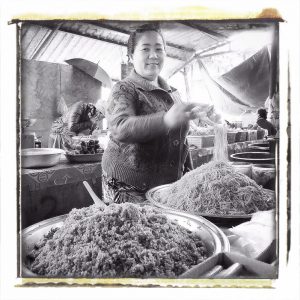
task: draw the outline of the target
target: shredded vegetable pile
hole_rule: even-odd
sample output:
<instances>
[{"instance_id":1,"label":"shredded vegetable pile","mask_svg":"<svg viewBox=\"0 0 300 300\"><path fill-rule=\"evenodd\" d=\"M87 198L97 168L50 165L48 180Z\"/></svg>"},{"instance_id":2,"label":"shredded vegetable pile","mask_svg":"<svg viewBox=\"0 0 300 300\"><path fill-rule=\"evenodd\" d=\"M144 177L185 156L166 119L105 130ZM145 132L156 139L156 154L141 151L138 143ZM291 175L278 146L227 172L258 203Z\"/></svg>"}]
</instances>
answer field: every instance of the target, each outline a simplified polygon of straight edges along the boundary
<instances>
[{"instance_id":1,"label":"shredded vegetable pile","mask_svg":"<svg viewBox=\"0 0 300 300\"><path fill-rule=\"evenodd\" d=\"M218 162L212 161L185 174L181 179L174 183L167 189L163 190L156 194L156 200L165 205L172 208L183 210L187 212L195 214L230 215L243 215L271 209L275 207L275 197L271 195L267 192L253 180L246 175L238 172L226 162Z\"/></svg>"},{"instance_id":2,"label":"shredded vegetable pile","mask_svg":"<svg viewBox=\"0 0 300 300\"><path fill-rule=\"evenodd\" d=\"M141 207L131 203L113 204L104 208L93 205L87 208L72 210L61 228L52 230L37 244L28 256L28 268L36 274L52 277L111 277L140 277L144 278L155 277L162 278L178 276L194 265L198 264L207 258L207 250L201 238L196 234L186 229L170 219L164 214L149 206Z\"/></svg>"}]
</instances>

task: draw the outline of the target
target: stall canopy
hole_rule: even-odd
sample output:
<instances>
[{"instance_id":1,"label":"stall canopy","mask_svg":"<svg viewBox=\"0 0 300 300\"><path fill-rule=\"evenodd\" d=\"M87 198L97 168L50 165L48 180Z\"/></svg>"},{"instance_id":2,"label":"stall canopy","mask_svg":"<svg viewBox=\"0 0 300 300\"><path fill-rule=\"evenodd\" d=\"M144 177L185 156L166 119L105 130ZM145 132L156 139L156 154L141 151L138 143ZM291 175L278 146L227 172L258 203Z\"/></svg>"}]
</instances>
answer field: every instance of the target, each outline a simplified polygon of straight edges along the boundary
<instances>
[{"instance_id":1,"label":"stall canopy","mask_svg":"<svg viewBox=\"0 0 300 300\"><path fill-rule=\"evenodd\" d=\"M236 115L240 114L246 110L255 110L259 107L264 106L264 103L268 96L270 80L270 64L269 53L267 47L265 47L239 65L228 72L217 78L213 78L209 73L207 69L201 60L198 61L202 77L210 96L211 100L217 108L219 110L226 113Z\"/></svg>"},{"instance_id":2,"label":"stall canopy","mask_svg":"<svg viewBox=\"0 0 300 300\"><path fill-rule=\"evenodd\" d=\"M167 55L161 75L169 80L176 77L180 77L180 81L176 88L187 86L186 67L195 62L204 64L201 71L206 79L206 84L210 90L209 92L215 103L224 111L229 111L235 114L239 114L245 110L254 107L261 106L268 95L270 64L267 48L259 50L258 39L252 41L252 46L256 45L257 49L243 56L243 61L225 70L222 66L232 61L232 57L237 51L232 46L232 41L236 41L242 53L247 45L237 37L250 32L257 36L261 33L271 36L274 31L275 23L260 20L215 22L193 21L185 21L161 21L160 25L166 41L166 51ZM85 59L95 64L105 71L114 83L122 78L121 66L126 65L128 61L126 50L127 43L130 32L146 21L97 21L87 20L83 21L55 20L51 21L25 21L21 27L21 54L23 59L65 64L69 59ZM211 74L207 64L209 58L220 69L218 74ZM217 63L218 57L223 59Z\"/></svg>"},{"instance_id":3,"label":"stall canopy","mask_svg":"<svg viewBox=\"0 0 300 300\"><path fill-rule=\"evenodd\" d=\"M251 107L257 107L262 106L265 100L267 99L269 91L270 75L270 66L269 53L267 47L265 47L248 59L241 64L231 70L217 79L217 83L219 84L226 90L239 99L242 103Z\"/></svg>"}]
</instances>

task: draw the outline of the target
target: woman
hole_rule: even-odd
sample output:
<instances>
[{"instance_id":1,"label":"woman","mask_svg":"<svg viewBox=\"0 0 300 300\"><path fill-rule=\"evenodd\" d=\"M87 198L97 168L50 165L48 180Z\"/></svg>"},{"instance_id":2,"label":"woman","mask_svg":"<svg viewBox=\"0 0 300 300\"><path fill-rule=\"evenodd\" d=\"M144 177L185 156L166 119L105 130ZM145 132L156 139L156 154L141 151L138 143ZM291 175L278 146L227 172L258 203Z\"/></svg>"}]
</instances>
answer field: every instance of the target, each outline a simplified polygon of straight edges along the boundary
<instances>
[{"instance_id":1,"label":"woman","mask_svg":"<svg viewBox=\"0 0 300 300\"><path fill-rule=\"evenodd\" d=\"M176 90L168 85L159 75L164 63L165 55L165 41L160 31L157 27L147 25L141 27L130 35L128 42L128 56L134 68L128 77L114 85L107 106L106 115L110 136L110 140L102 158L103 176L103 197L105 202L139 202L145 200L144 195L147 190L158 185L171 183L179 179L187 170L192 168L186 140L190 120L196 117L193 108L197 105L182 103Z\"/></svg>"},{"instance_id":2,"label":"woman","mask_svg":"<svg viewBox=\"0 0 300 300\"><path fill-rule=\"evenodd\" d=\"M50 131L49 142L48 146L54 148L69 149L72 142L72 136L79 135L77 134L87 135L91 134L97 126L97 122L105 117L98 111L94 105L90 103L86 103L79 101L72 105L64 115L54 121Z\"/></svg>"}]
</instances>

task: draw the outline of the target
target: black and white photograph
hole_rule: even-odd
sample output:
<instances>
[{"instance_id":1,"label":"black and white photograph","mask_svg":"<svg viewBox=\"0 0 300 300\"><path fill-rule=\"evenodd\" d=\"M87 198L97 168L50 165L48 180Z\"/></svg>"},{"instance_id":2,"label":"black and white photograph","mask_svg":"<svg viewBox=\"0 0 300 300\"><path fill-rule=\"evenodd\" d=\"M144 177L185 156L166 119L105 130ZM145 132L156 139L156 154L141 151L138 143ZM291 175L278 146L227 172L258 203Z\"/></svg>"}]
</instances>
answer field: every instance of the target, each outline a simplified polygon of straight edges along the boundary
<instances>
[{"instance_id":1,"label":"black and white photograph","mask_svg":"<svg viewBox=\"0 0 300 300\"><path fill-rule=\"evenodd\" d=\"M278 21L233 22L169 21L63 21L28 21L19 23L20 57L21 185L20 204L21 253L20 270L21 277L84 278L197 279L204 278L277 278L278 244L276 217L279 213L277 191L278 186L279 110Z\"/></svg>"},{"instance_id":2,"label":"black and white photograph","mask_svg":"<svg viewBox=\"0 0 300 300\"><path fill-rule=\"evenodd\" d=\"M174 1L173 5L156 0L148 4L133 0L104 2L104 1L45 2L12 0L1 7L0 120L0 192L1 196L0 219L0 298L4 300L102 299L195 299L294 300L300 294L299 209L299 160L300 156L299 57L299 5L285 7L274 0L240 4L233 0L209 4L204 0Z\"/></svg>"}]
</instances>

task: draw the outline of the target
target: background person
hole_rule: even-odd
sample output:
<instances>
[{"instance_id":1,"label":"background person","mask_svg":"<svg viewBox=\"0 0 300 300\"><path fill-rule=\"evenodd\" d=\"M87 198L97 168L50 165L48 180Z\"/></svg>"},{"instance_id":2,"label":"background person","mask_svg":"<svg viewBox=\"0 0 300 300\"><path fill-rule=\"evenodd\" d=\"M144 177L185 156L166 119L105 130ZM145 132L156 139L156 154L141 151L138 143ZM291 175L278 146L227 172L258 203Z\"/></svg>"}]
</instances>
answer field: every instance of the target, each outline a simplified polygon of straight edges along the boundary
<instances>
[{"instance_id":1,"label":"background person","mask_svg":"<svg viewBox=\"0 0 300 300\"><path fill-rule=\"evenodd\" d=\"M267 121L267 113L266 109L262 108L261 108L257 110L257 113L258 117L256 122L258 126L259 126L262 128L267 130L268 132L268 136L275 136L277 132L276 128L275 127L271 122Z\"/></svg>"},{"instance_id":2,"label":"background person","mask_svg":"<svg viewBox=\"0 0 300 300\"><path fill-rule=\"evenodd\" d=\"M91 135L94 130L96 129L98 121L99 121L105 117L102 114L94 105L90 103L86 103L79 101L72 105L61 117L54 121L50 130L49 142L48 146L52 148L59 148L68 150L72 142L72 137L78 135Z\"/></svg>"}]
</instances>

